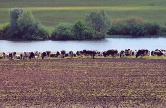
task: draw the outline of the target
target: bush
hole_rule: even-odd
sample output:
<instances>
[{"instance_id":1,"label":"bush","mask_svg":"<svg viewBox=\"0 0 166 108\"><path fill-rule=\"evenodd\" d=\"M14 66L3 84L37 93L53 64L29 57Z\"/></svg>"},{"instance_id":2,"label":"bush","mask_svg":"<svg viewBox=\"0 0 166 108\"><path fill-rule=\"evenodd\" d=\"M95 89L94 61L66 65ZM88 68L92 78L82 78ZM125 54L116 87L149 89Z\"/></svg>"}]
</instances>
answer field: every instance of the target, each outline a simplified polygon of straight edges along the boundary
<instances>
[{"instance_id":1,"label":"bush","mask_svg":"<svg viewBox=\"0 0 166 108\"><path fill-rule=\"evenodd\" d=\"M89 27L94 29L94 30L98 32L98 35L100 35L100 38L105 38L106 33L107 33L111 26L111 21L109 17L106 12L102 10L103 11L95 11L89 12L91 13L87 15L86 18L86 23L88 27L89 25Z\"/></svg>"},{"instance_id":2,"label":"bush","mask_svg":"<svg viewBox=\"0 0 166 108\"><path fill-rule=\"evenodd\" d=\"M10 12L10 20L11 18L8 34L10 39L14 39L29 40L43 40L48 38L48 34L49 35L47 30L45 29L44 28L38 20L32 15L31 11L23 10L24 9L15 8L17 9L12 9Z\"/></svg>"},{"instance_id":3,"label":"bush","mask_svg":"<svg viewBox=\"0 0 166 108\"><path fill-rule=\"evenodd\" d=\"M80 40L88 40L97 39L96 36L97 36L97 32L92 28L87 26L85 22L83 21L78 21L74 24L73 28L74 34L75 39Z\"/></svg>"},{"instance_id":4,"label":"bush","mask_svg":"<svg viewBox=\"0 0 166 108\"><path fill-rule=\"evenodd\" d=\"M53 32L51 36L51 39L56 40L73 40L74 39L74 35L72 29L73 25L69 23L59 23Z\"/></svg>"},{"instance_id":5,"label":"bush","mask_svg":"<svg viewBox=\"0 0 166 108\"><path fill-rule=\"evenodd\" d=\"M160 30L160 26L158 24L154 23L145 23L141 18L137 17L130 17L130 18L118 20L115 20L112 27L108 32L109 35L129 35L133 37L147 36L158 35L158 34Z\"/></svg>"},{"instance_id":6,"label":"bush","mask_svg":"<svg viewBox=\"0 0 166 108\"><path fill-rule=\"evenodd\" d=\"M1 24L0 27L0 39L5 39L7 31L8 31L9 27L9 23L4 23L6 24Z\"/></svg>"}]
</instances>

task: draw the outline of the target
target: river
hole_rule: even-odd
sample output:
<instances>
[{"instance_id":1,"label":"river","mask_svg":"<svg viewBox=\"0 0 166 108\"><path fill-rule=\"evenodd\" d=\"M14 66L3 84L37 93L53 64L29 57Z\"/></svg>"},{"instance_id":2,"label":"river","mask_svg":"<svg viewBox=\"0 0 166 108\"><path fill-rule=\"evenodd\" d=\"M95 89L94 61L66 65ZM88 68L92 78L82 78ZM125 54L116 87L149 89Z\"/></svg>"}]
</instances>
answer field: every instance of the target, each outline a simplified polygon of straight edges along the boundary
<instances>
[{"instance_id":1,"label":"river","mask_svg":"<svg viewBox=\"0 0 166 108\"><path fill-rule=\"evenodd\" d=\"M147 49L151 51L157 49L166 49L166 38L106 38L106 39L94 41L54 41L50 40L42 41L16 41L0 40L0 52L12 52L17 51L15 52L33 51L41 51L39 52L46 51L50 51L54 52L64 50L69 51L71 50L75 52L79 50L85 50L83 49L92 50L105 51L111 49L116 49L120 51L120 50L129 49L135 50L142 49Z\"/></svg>"}]
</instances>

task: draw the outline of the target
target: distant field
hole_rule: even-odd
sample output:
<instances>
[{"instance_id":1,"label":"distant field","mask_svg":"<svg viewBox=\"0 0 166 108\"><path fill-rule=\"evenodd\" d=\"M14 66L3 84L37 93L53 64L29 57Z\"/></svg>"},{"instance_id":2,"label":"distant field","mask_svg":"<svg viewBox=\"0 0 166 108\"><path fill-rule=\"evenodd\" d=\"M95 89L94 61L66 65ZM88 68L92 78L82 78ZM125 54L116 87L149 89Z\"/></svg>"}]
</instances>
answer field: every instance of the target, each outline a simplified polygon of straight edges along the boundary
<instances>
[{"instance_id":1,"label":"distant field","mask_svg":"<svg viewBox=\"0 0 166 108\"><path fill-rule=\"evenodd\" d=\"M164 0L0 0L0 23L4 23L9 21L9 9L17 7L21 8L25 8L31 10L36 18L38 18L44 25L49 26L54 26L60 22L74 22L81 19L84 19L87 13L93 10L105 10L113 19L120 18L124 18L132 16L137 16L141 17L146 20L144 21L151 22L156 22L162 25L166 24L166 13L165 15L166 7L166 1Z\"/></svg>"},{"instance_id":2,"label":"distant field","mask_svg":"<svg viewBox=\"0 0 166 108\"><path fill-rule=\"evenodd\" d=\"M118 107L126 108L130 107L135 108L164 108L166 105L166 64L165 60L131 59L120 58L94 59L79 58L77 59L62 59L28 60L0 60L0 108L21 108L25 107L40 108L56 107L57 108L120 108Z\"/></svg>"}]
</instances>

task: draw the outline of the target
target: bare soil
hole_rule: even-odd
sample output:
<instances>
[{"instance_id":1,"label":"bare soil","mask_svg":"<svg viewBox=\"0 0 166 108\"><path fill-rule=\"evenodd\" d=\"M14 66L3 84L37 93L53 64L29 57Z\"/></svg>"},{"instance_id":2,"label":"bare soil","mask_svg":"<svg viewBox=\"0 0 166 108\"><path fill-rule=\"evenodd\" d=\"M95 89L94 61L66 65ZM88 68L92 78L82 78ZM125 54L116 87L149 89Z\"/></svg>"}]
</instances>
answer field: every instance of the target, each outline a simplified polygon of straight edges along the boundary
<instances>
[{"instance_id":1,"label":"bare soil","mask_svg":"<svg viewBox=\"0 0 166 108\"><path fill-rule=\"evenodd\" d=\"M9 108L22 108L26 107L37 108L55 108L53 107L60 108L91 108L89 107L96 108L131 107L139 107L137 108L148 107L152 108L155 107L164 108L166 105L166 60L158 59L147 59L111 58L89 59L82 58L72 59L64 59L26 60L0 60L0 107Z\"/></svg>"}]
</instances>

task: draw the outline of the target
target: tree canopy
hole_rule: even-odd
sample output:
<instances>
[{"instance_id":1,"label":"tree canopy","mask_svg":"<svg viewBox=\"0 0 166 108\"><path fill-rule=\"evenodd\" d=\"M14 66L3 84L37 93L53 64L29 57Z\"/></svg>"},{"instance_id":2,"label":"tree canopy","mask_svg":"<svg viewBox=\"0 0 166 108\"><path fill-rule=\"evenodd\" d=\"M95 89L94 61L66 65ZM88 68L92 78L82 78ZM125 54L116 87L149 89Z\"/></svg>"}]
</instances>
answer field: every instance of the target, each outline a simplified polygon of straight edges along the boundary
<instances>
[{"instance_id":1,"label":"tree canopy","mask_svg":"<svg viewBox=\"0 0 166 108\"><path fill-rule=\"evenodd\" d=\"M14 39L27 40L41 40L46 39L48 35L47 31L43 28L41 24L33 15L31 11L25 10L19 8L15 8L10 10L10 21L8 33L7 37L10 38Z\"/></svg>"}]
</instances>

